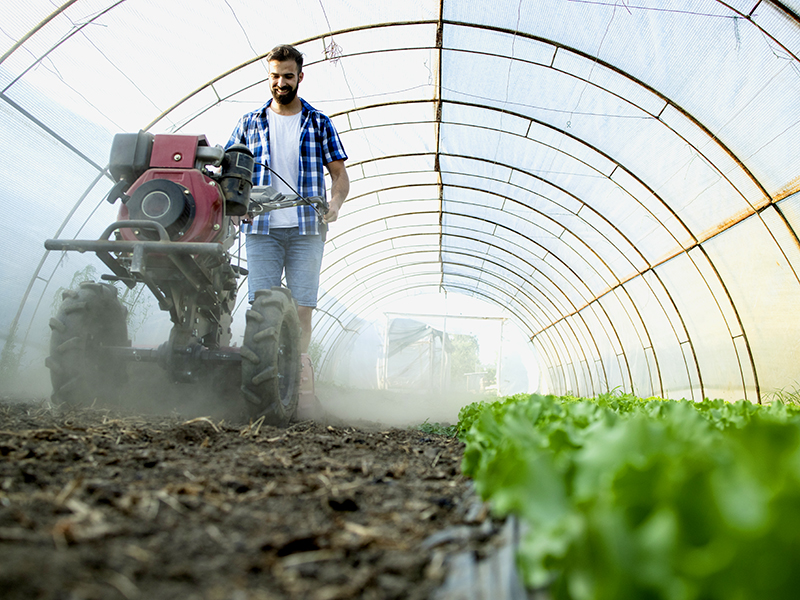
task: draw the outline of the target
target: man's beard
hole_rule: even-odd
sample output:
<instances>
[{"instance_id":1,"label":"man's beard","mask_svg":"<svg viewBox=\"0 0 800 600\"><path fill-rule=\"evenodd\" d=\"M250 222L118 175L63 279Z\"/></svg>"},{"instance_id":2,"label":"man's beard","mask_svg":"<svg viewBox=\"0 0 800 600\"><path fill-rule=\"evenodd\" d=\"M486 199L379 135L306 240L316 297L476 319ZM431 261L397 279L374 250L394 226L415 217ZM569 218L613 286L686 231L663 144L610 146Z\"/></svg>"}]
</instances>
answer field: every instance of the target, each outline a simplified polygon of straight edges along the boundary
<instances>
[{"instance_id":1,"label":"man's beard","mask_svg":"<svg viewBox=\"0 0 800 600\"><path fill-rule=\"evenodd\" d=\"M294 100L297 95L298 88L296 87L285 94L279 94L279 90L272 88L272 93L274 100L280 104L284 105L288 105Z\"/></svg>"}]
</instances>

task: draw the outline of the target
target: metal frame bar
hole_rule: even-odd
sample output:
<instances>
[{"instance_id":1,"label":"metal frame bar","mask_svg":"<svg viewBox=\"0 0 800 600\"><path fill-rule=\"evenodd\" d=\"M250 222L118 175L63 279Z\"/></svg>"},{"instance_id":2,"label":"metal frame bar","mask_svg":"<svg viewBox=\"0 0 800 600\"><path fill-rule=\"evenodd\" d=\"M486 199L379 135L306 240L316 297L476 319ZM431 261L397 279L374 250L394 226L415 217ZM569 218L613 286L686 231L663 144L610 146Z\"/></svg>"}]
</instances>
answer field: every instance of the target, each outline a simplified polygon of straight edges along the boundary
<instances>
[{"instance_id":1,"label":"metal frame bar","mask_svg":"<svg viewBox=\"0 0 800 600\"><path fill-rule=\"evenodd\" d=\"M444 32L447 27L471 27L535 40L552 45L557 50L562 48L576 54L592 60L597 64L613 71L627 78L657 96L661 97L668 104L683 114L710 139L714 140L718 145L738 166L763 193L768 199L769 196L759 182L740 160L724 145L714 138L711 132L684 110L659 93L658 91L651 88L610 64L599 61L595 56L590 56L575 49L568 47L553 40L535 36L511 29L449 20L444 19L444 0L440 0L438 20L416 21L409 21L389 23L373 24L339 30L335 32L326 32L320 35L314 36L300 42L301 43L323 39L333 34L340 35L379 28L418 25L436 25L436 41L434 46L426 49L435 49L439 56L439 67L442 62L442 56L445 51L478 53L489 54L484 52L444 48ZM444 253L444 239L446 234L442 228L443 223L446 213L444 209L445 202L444 197L447 186L443 185L440 159L444 156L441 152L440 142L441 136L441 128L444 123L442 119L443 108L449 101L444 100L442 96L442 75L441 68L439 68L437 84L433 101L424 99L424 102L433 102L435 107L435 115L432 121L436 128L436 147L434 153L434 170L437 174L439 195L439 237L440 241L438 247L441 279L439 285L444 285L445 279L444 274L446 262L443 257ZM756 391L760 399L760 393L758 375L751 347L747 337L747 333L742 325L741 317L734 303L729 290L720 276L718 271L703 247L705 242L726 230L736 223L726 223L724 228L705 236L701 239L695 238L691 247L683 248L681 252L676 252L674 256L683 253L687 254L694 249L699 249L709 262L721 285L728 297L728 301L739 323L746 348L748 353L756 387ZM63 13L77 1L73 0L65 3L37 25L11 47L0 59L0 64L4 61L13 53L24 46L26 41L46 26L59 15ZM151 127L187 100L226 76L252 63L262 59L264 55L260 55L216 77L182 99L164 112L146 128ZM67 141L59 137L56 132L48 128L33 116L4 96L2 97L15 109L41 127L61 143L69 147L88 163L101 170L100 166L93 163L76 148L71 147ZM36 59L34 66L64 42L98 17L112 10L124 2L124 0L120 0L94 16L85 23L77 26L56 44ZM760 31L778 46L795 59L799 58L787 48L780 44L778 40L752 19L752 14L739 13L735 8L724 2L717 0L720 4L737 13ZM798 21L798 17L781 2L771 1L772 6L786 14L788 18ZM654 272L657 267L671 258L670 257L655 265L650 265L650 269L640 270L633 277L639 277L648 272ZM612 228L627 241L624 235L607 219L602 215L600 215L608 224ZM629 280L619 282L604 294L624 286ZM731 180L720 168L715 166L718 172L736 189ZM740 222L755 215L746 214L741 216L736 222ZM25 76L26 70L10 83L8 87L12 85L20 78ZM360 107L347 113L371 108L378 105ZM674 299L670 298L680 318L683 320L683 316L674 304ZM517 58L493 54L505 59L518 60ZM80 249L76 247L68 247L64 245L57 249ZM760 210L764 210L765 207L755 208L756 219ZM683 225L678 215L671 211L673 216ZM144 251L144 246L139 246L135 251L140 252ZM394 49L386 49L379 52L388 52L399 51ZM602 294L595 297L593 302L603 298ZM574 316L575 312L570 315L562 315L562 319ZM691 336L689 336L689 342L694 352ZM545 178L540 179L551 185L553 184ZM100 246L96 246L92 251L100 251ZM566 136L570 136L569 132L559 131ZM659 199L666 208L670 210L668 205ZM30 286L25 296L24 303L30 291ZM698 372L700 378L702 391L702 374ZM592 149L602 155L598 148ZM517 167L507 165L508 168L517 169ZM565 73L570 76L577 77L575 74ZM373 190L373 194L384 190ZM774 203L776 199L770 197L770 201ZM20 313L14 321L15 327ZM639 253L641 258L647 262L643 255ZM501 111L511 114L507 109ZM67 222L68 218L62 225L62 229ZM547 218L552 218L547 215L540 213ZM559 322L554 320L551 326ZM634 174L629 171L630 175L636 178ZM615 245L609 240L611 247ZM697 357L695 353L695 361L697 365ZM580 139L571 135L575 140ZM644 322L640 314L639 319ZM796 272L794 277L799 278ZM409 50L405 47L402 51ZM638 308L633 303L634 309ZM490 192L483 190L485 194ZM103 252L111 251L103 249ZM41 268L41 262L37 273ZM97 184L96 180L92 187ZM637 250L631 243L632 248ZM684 226L687 231L692 232ZM599 253L595 253L599 258ZM708 162L713 165L712 161ZM593 84L584 79L588 83Z\"/></svg>"}]
</instances>

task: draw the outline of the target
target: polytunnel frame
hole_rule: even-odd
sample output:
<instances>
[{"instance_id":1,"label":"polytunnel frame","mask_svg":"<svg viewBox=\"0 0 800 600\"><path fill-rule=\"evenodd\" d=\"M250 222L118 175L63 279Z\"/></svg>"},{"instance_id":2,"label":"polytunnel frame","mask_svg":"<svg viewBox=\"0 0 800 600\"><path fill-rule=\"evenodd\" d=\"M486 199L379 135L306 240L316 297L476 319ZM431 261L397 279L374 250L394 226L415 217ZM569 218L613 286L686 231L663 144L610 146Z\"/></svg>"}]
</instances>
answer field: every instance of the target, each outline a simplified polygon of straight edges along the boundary
<instances>
[{"instance_id":1,"label":"polytunnel frame","mask_svg":"<svg viewBox=\"0 0 800 600\"><path fill-rule=\"evenodd\" d=\"M539 311L543 313L547 318L548 322L553 323L559 320L555 316L551 315L549 310L542 308L540 302L534 302L534 301L525 290L517 290L530 299L533 304L539 307ZM522 322L531 333L535 335L537 331L541 332L546 328L532 312L530 317L537 322L537 326L532 328L529 324L531 319L525 319ZM504 279L501 274L506 268L505 266L490 259L490 257L482 256L481 255L480 260L492 263L500 270L500 273L494 271L492 275L510 283L511 283L509 279ZM550 254L563 265L563 268L572 271L571 267L562 261L557 255L553 254L545 248L540 246L538 242L532 240L532 244L541 247L544 253ZM341 273L344 269L336 269L335 266L336 262L347 259L348 254L345 252L343 257L339 258L332 264L327 266L325 270L332 270ZM479 220L503 229L508 229L506 226L497 224L493 221L484 219L479 219ZM403 249L397 249L397 253L393 255L391 253L384 258L388 259L395 258L403 253ZM464 263L451 263L442 259L440 250L440 257L439 262L440 266L444 264L459 264L463 266L469 266ZM530 266L532 271L537 271L536 267L525 259L520 257L519 258L524 262L529 266ZM500 246L496 246L485 241L481 240L483 244L505 251L505 249ZM381 261L372 260L361 268L371 267ZM467 235L461 236L451 233L444 234L450 237L460 237L466 239L471 239L466 236ZM558 308L548 296L543 292L540 294L552 303L557 310ZM397 235L394 236L380 239L379 241L384 241L396 239ZM447 251L454 254L469 255L465 252L458 252L454 250ZM343 278L352 275L356 271L340 276L339 281L341 282ZM572 314L578 313L580 309L572 305ZM379 235L380 232L368 234L369 239ZM555 289L560 289L558 283L550 281ZM330 289L336 289L338 283L334 282ZM569 301L569 296L562 291L562 295ZM400 217L403 215L392 215L391 218ZM384 220L383 218L377 219L372 223ZM321 296L322 300L328 292L328 290ZM398 231L396 229L386 230L387 232ZM538 289L538 286L532 285L533 289ZM402 265L400 267L409 266L408 262L407 264ZM345 246L337 246L337 250ZM394 268L391 265L387 270ZM542 274L543 277L547 278L546 274ZM335 297L340 298L340 296L333 294ZM575 278L579 279L576 273ZM374 258L374 254L369 257ZM437 274L441 272L441 268L437 273ZM477 218L469 216L468 218ZM414 235L413 233L405 235ZM409 263L413 265L418 263ZM363 239L359 241L367 241ZM509 287L514 287L513 284Z\"/></svg>"},{"instance_id":2,"label":"polytunnel frame","mask_svg":"<svg viewBox=\"0 0 800 600\"><path fill-rule=\"evenodd\" d=\"M753 181L770 201L767 205L758 209L754 209L754 213L758 214L766 208L775 204L780 198L771 198L766 192L760 184L736 157L718 140L689 114L682 110L679 106L646 85L632 77L626 73L615 68L611 65L605 63L590 55L548 39L509 29L463 22L453 21L443 19L443 11L444 1L440 1L440 17L437 22L432 20L422 21L374 24L364 26L356 28L343 29L336 32L331 32L312 37L297 43L304 43L317 40L322 40L333 36L360 30L411 24L438 24L436 47L424 47L424 49L435 49L439 51L439 66L441 66L441 59L442 53L445 49L443 46L443 29L446 25L470 27L481 29L490 30L514 36L524 37L528 39L541 41L557 48L563 48L577 55L587 58L604 67L616 72L665 100L666 104L676 108L689 119L712 139L733 159L742 171L746 173L752 182ZM723 287L728 297L727 299L739 322L740 329L744 338L746 347L749 355L750 365L753 371L755 382L756 393L760 403L760 391L758 383L758 374L753 359L751 347L742 323L737 309L724 282L710 257L702 246L703 243L712 237L707 237L701 242L697 240L692 232L684 225L685 230L692 236L694 242L690 248L683 248L681 253L688 255L693 248L698 248L708 262L716 275L718 283ZM437 88L437 97L430 100L421 100L418 102L424 102L437 103L436 118L437 135L436 140L437 148L434 168L439 178L440 202L442 198L442 191L445 186L441 181L441 175L439 163L440 154L438 145L440 140L440 136L438 130L441 123L442 107L444 102L439 95L439 90L441 90L441 79L442 75L440 67L439 72L439 84ZM78 0L71 0L60 7L45 19L36 27L30 31L0 58L0 63L11 54L24 44L25 41L59 14L63 12ZM261 55L215 78L176 104L171 107L150 124L147 129L153 126L165 116L188 99L201 90L207 87L213 87L213 83L225 76L238 70L249 64L263 59L265 55ZM56 47L100 16L108 12L121 3L122 0L114 4L103 11L95 15L89 20L83 23L78 27L74 28L70 33L59 41L54 47L38 58L34 65L38 63L43 58ZM747 19L751 24L755 26L790 55L795 58L798 58L751 18L755 8L747 16L724 2L718 2L729 9ZM66 141L62 139L51 131L47 131L52 135L62 143L63 143L74 152L92 164L94 164L81 154L79 150L70 146ZM791 10L787 9L783 4L776 2L770 2L784 13L797 21L797 16L793 14ZM40 126L44 125L38 121L19 107L15 107ZM83 198L97 183L105 173L102 170L97 179L87 191ZM704 157L710 165L714 166L715 170L723 176L723 172L717 167L714 162ZM575 313L571 315L563 315L559 321L568 321L570 317L579 315ZM38 276L38 273L47 255L46 252L32 281ZM444 215L443 210L440 213L440 240L442 239L441 232L442 219ZM703 377L699 370L699 365L695 354L695 364L698 368L698 377ZM777 210L778 215L786 222L786 218L781 210ZM495 55L505 59L518 60L517 58L499 55ZM447 49L448 51L471 52L460 49ZM661 284L663 289L669 296L669 291L658 278ZM69 215L59 230L61 232L69 219ZM682 319L681 315L670 296L677 314ZM184 126L198 115L194 115L191 119L183 123L180 127ZM567 136L569 134L556 128L552 128ZM478 289L471 289L471 293L481 293ZM592 302L598 302L602 295L594 298ZM688 334L688 330L684 330L691 345L691 340ZM561 72L574 77L578 77L577 75L560 71ZM652 265L649 269L658 277ZM777 246L782 254L784 252L779 243ZM797 240L797 236L790 227L789 229ZM624 287L624 282L619 282L618 287ZM585 79L584 79L589 85L597 85ZM516 168L510 165L505 165L514 171ZM741 218L743 220L753 215L749 214ZM439 247L440 257L442 252L441 241ZM441 272L443 281L444 275L444 268ZM558 321L551 324L550 327L554 327ZM381 50L378 52L385 52L393 50ZM374 194L382 190L373 190ZM362 107L354 110L360 110L367 107ZM644 274L640 272L636 275L640 276ZM723 321L727 322L723 313ZM4 96L4 100L9 101L9 99ZM702 393L702 378L700 385ZM409 50L412 48L405 48L402 50ZM644 325L644 320L639 319ZM398 102L398 104L404 104L404 102ZM442 262L439 264L443 265L446 263ZM740 361L740 371L742 367ZM544 122L539 124L546 125ZM505 132L509 134L514 132ZM697 152L702 156L704 154ZM718 302L716 297L714 301ZM505 109L501 109L506 113ZM547 183L553 185L549 181ZM669 208L665 203L665 207ZM610 90L605 90L611 93ZM583 140L578 140L584 143ZM734 189L737 189L734 184ZM588 204L584 203L583 204L588 206ZM80 204L82 200L77 203ZM795 276L797 279L797 272ZM633 175L630 171L629 174ZM612 290L608 290L607 293ZM683 223L678 219L679 222Z\"/></svg>"},{"instance_id":3,"label":"polytunnel frame","mask_svg":"<svg viewBox=\"0 0 800 600\"><path fill-rule=\"evenodd\" d=\"M546 124L531 118L525 116L520 114L514 114L519 117L527 120L532 123L535 122L539 123L540 125L544 125L552 128L552 126ZM452 101L443 101L439 98L439 110L437 110L437 115L438 119L436 122L437 124L441 123L441 107L444 102L450 103ZM371 105L369 106L361 107L352 111L347 112L354 112L357 110L364 110L372 108L380 105ZM578 200L583 206L587 206L591 210L595 210L591 206L584 202L579 199ZM455 104L459 104L471 106L478 107L478 105L463 102L459 103L453 103ZM428 100L417 100L412 102L421 103L429 103L433 101ZM511 165L504 165L510 169L519 171L519 168ZM559 320L553 321L553 325L560 320L563 320L571 315L564 315ZM495 130L501 133L510 133L515 136L516 134L502 130L497 129ZM544 217L551 220L555 220L548 215L541 213L540 214ZM382 191L386 191L386 188L382 189L374 190L374 194ZM540 178L549 185L555 185L543 178ZM559 222L559 226L564 228L564 229L568 230L570 229ZM505 199L510 200L516 202L520 202L515 199L506 197ZM437 163L438 163L438 159L441 155L441 152L436 154ZM603 262L602 257L594 253L601 262ZM605 220L612 228L614 228L613 224ZM501 110L494 108L490 108L490 110ZM628 368L629 381L630 379L630 372ZM570 135L563 132L559 132L565 135ZM504 110L501 112L508 112L510 111ZM553 128L554 130L561 131L556 128ZM634 247L631 243L631 247L635 249L635 245ZM609 239L609 243L614 244ZM600 153L596 148L594 150ZM610 268L609 267L609 271L613 273ZM582 140L578 140L583 144ZM442 186L440 182L440 190ZM601 217L600 213L596 213ZM613 322L609 318L609 322ZM564 190L561 190L566 193L568 193ZM606 315L607 320L609 315ZM376 126L382 126L381 124ZM531 137L526 139L532 139ZM576 140L579 138L573 138ZM533 175L530 172L529 175ZM600 235L603 235L600 231ZM470 157L464 157L467 158L472 158ZM621 234L618 230L616 231ZM561 149L556 149L559 151ZM564 342L562 339L562 344ZM591 251L591 248L588 249ZM440 235L441 238L441 232ZM441 253L441 247L440 250ZM644 257L641 258L644 259ZM482 107L485 108L487 107ZM537 140L532 140L535 141ZM620 163L615 163L618 164Z\"/></svg>"},{"instance_id":4,"label":"polytunnel frame","mask_svg":"<svg viewBox=\"0 0 800 600\"><path fill-rule=\"evenodd\" d=\"M767 206L772 205L776 200L772 199L760 183L736 156L704 126L680 106L664 95L623 71L599 59L577 49L540 36L531 35L511 29L444 19L440 17L438 21L436 47L417 46L400 49L384 49L371 52L364 52L345 55L339 58L355 56L362 54L366 54L407 51L414 49L439 50L439 64L441 68L441 56L444 51L480 54L495 56L513 61L528 62L518 58L495 54L454 48L443 48L443 30L444 26L467 27L491 31L538 41L550 45L557 50L562 49L592 61L620 75L663 100L665 105L661 112L668 106L671 106L701 130L709 139L714 141L748 178L763 194L765 198L769 198L770 202ZM436 89L436 96L431 99L424 99L387 103L383 105L394 105L417 103L436 104L436 117L434 122L437 132L436 139L437 149L435 153L434 169L439 175L440 201L442 197L442 190L444 186L441 182L441 174L439 168L439 159L441 155L438 145L440 140L439 129L442 123L442 108L445 103L458 103L450 100L443 100L439 92L442 88L441 84L442 70L438 68L439 84ZM745 331L738 311L725 284L707 253L703 250L704 255L715 272L719 283L724 289L731 307L735 314L740 327L747 351L749 365L753 374L757 399L761 403L761 395L757 372L751 347ZM347 28L308 38L298 42L297 45L321 40L338 35L364 30L386 27L427 24L435 24L433 20L427 21L410 21L395 23L374 24L353 28ZM694 233L689 229L672 209L648 187L644 185L675 218L692 238L692 245L687 248L683 247L682 253L688 254L692 248L701 247L703 243L742 220L749 218L751 214L744 215L734 223L726 223L726 227L717 231L712 235L705 236L702 241L698 240ZM267 54L263 54L252 59L214 78L168 109L148 125L148 129L153 126L178 106L197 93L207 87L213 87L213 83L234 72L264 58ZM738 190L738 188L717 164L667 124L659 119L660 115L652 115L690 146L711 165L718 174L730 184L732 188ZM693 343L684 324L684 330L687 334L700 387L700 393L704 396L704 387L698 359ZM592 86L600 88L626 102L630 101L611 90L607 89L577 75L554 68L551 60L550 68L568 76L581 80ZM551 125L523 115L516 115L531 122L535 122L576 140L585 145L585 141ZM795 56L788 49L759 25L749 18L754 12L753 10L746 18L774 42L792 56ZM332 118L350 113L356 113L379 105L361 106L351 110L331 114ZM179 128L184 127L195 118L210 108L209 106L182 123ZM498 110L503 113L513 114L505 108L501 109L473 104L472 106L488 109ZM744 390L745 377L740 356L739 365L740 375ZM765 207L758 209L752 206L745 196L741 196L756 214ZM641 184L644 184L633 172L626 169L624 170ZM720 3L745 18L744 14L722 2ZM796 16L782 6L778 5L782 10L796 19ZM383 123L363 128L386 126L391 124ZM600 155L610 159L607 155L597 149L593 148ZM244 88L227 96L231 97L248 88ZM678 315L677 306L672 298L670 298ZM248 87L257 85L263 81L251 83ZM510 165L503 165L513 170L519 170ZM620 167L624 169L623 165L616 161L612 161ZM310 66L322 61L315 61L307 64ZM738 355L738 350L734 343L734 352ZM669 294L667 288L661 283L664 290ZM571 315L563 315L561 321ZM644 320L639 316L640 323L644 324ZM724 312L719 308L725 322ZM586 206L591 207L587 202L581 202ZM502 132L515 135L508 130ZM376 193L383 190L377 189L372 192ZM398 122L393 125L399 125L404 123ZM657 222L662 222L653 215ZM619 287L623 286L624 282L620 282ZM550 181L545 180L548 184L553 185ZM613 322L609 318L609 322L613 326ZM600 300L601 295L594 300ZM651 264L651 269L656 267ZM641 277L642 272L637 273ZM652 349L652 343L648 347ZM466 105L470 103L461 103ZM660 372L660 368L656 369Z\"/></svg>"},{"instance_id":5,"label":"polytunnel frame","mask_svg":"<svg viewBox=\"0 0 800 600\"><path fill-rule=\"evenodd\" d=\"M519 322L530 332L531 336L537 331L544 329L539 323L540 319L533 313L529 307L526 307L526 311L531 315L529 319L523 319ZM373 260L362 267L367 268L379 263L383 260L396 258L407 253L404 251L410 247L405 247L401 248L393 247L393 253L388 251L381 253L381 260ZM468 232L473 231L468 229L454 227L452 231L445 234L448 238L462 239L476 241L477 237L469 237L456 231L463 229ZM418 235L430 236L426 233L408 233L401 236L395 234L390 237L383 238L377 241L384 242L392 242L401 237L405 239ZM495 249L504 252L509 253L505 247L499 246L485 240L479 239L482 246ZM503 265L482 255L479 260L494 264L502 270ZM474 256L476 255L455 249L447 251L457 255ZM551 304L555 304L549 296L543 290L539 294L544 297L546 301ZM530 266L533 271L539 270L526 259L519 257L519 260ZM527 290L517 289L518 293L529 297ZM538 312L546 314L547 311L537 305ZM510 281L502 278L500 274L493 273L494 276L510 283ZM336 258L336 262L348 259L346 254L343 258ZM405 263L401 267L411 266L418 263ZM533 284L529 287L534 290L539 290L538 286ZM327 289L320 297L324 299L328 293ZM530 326L531 321L537 322L537 327ZM396 232L401 228L393 228L395 229L385 231L392 232ZM441 268L435 272L436 276L441 274ZM435 285L440 288L443 285L441 281ZM435 262L440 265L444 262L440 259ZM378 235L378 233L368 234L370 237ZM378 255L372 253L369 258L373 258ZM560 289L557 283L553 283L554 287ZM492 240L497 236L487 236ZM569 270L569 266L565 264L564 267ZM554 256L555 259L561 262L559 258ZM421 248L421 246L415 246L412 248ZM350 273L344 277L354 275ZM431 263L431 261L426 261L426 264ZM333 268L332 264L327 268ZM338 273L342 271L334 269ZM451 264L448 260L446 264ZM344 278L340 277L340 282ZM391 269L395 267L388 267Z\"/></svg>"},{"instance_id":6,"label":"polytunnel frame","mask_svg":"<svg viewBox=\"0 0 800 600\"><path fill-rule=\"evenodd\" d=\"M562 321L566 321L571 317L580 315L580 312L591 304L596 303L602 307L601 300L604 296L621 288L626 294L637 314L638 320L642 325L647 335L647 345L642 345L643 351L648 348L653 349L653 346L646 322L642 317L637 308L624 287L625 283L630 280L641 276L648 271L653 271L658 278L658 274L654 272L658 266L665 263L681 254L687 254L696 248L702 248L702 244L716 236L724 230L718 231L699 240L683 222L677 214L651 189L632 172L628 170L620 163L596 148L579 138L541 121L521 114L512 112L505 110L504 112L528 121L550 129L571 138L575 141L585 146L589 147L595 152L616 165L615 169L620 168L626 171L630 176L636 180L656 198L657 198L668 211L692 238L692 244L688 246L681 246L682 250L664 258L659 262L654 264L645 258L639 251L634 244L629 241L626 236L600 213L595 210L591 205L567 190L546 179L531 172L527 172L517 166L504 163L495 163L505 167L512 171L522 172L529 176L540 180L549 186L556 188L563 193L572 197L582 206L592 211L596 214L605 222L637 252L642 260L648 265L648 269L640 270L635 268L635 265L631 264L636 270L636 274L625 280L617 280L616 284L609 286L609 289L599 295L597 295L583 307L578 308L573 306L573 313L561 315L561 318L554 320L547 328L553 327ZM714 266L710 258L704 250L702 250L704 255L713 268L719 283L724 288L731 306L735 313L739 322L745 341L748 352L748 357L754 376L757 385L758 377L749 343L736 308L731 299L727 287ZM565 230L570 231L569 226L559 222L551 216L540 212L524 204L517 199L507 196L503 196L495 192L476 188L471 188L486 194L498 195L508 201L517 203L549 220L554 221ZM694 345L681 317L682 324L690 345L692 352L693 359L696 369L696 373L701 389L701 395L704 387L701 373L699 367L699 361L694 349ZM657 378L659 387L662 394L664 390L660 367L658 364L658 357L654 354L654 358L656 362L655 368L658 374ZM449 156L459 158L467 158L473 160L481 160L476 158L463 155L447 155L437 151L435 158L436 165L439 165L439 158L442 156ZM680 311L677 310L677 305L666 287L659 277L659 282L669 297L676 312L680 317ZM624 360L626 367L622 372L627 372L629 382L633 385L633 378L631 374L627 356ZM611 274L615 273L596 252L589 247L589 251L595 255L599 261L603 263ZM367 162L392 159L403 155L391 155L393 156L371 159ZM366 194L376 194L393 188L378 188L372 190ZM602 308L606 321L613 327L614 322L609 316L604 308ZM490 128L485 128L509 135L520 135L512 132ZM644 209L659 223L663 224L658 217L643 206ZM572 156L573 159L578 161L595 170L595 168L579 158ZM695 149L699 155L704 156L697 148L684 138L680 138ZM601 232L597 230L600 236L608 240L609 244L616 247L616 245ZM353 112L357 110L374 108L381 105L369 105L349 112ZM475 107L479 106L470 103L460 102L454 102L452 103ZM460 187L450 184L447 185L440 183L440 187L455 188ZM537 140L526 136L519 137L538 143L542 143ZM618 346L623 347L619 336L615 331ZM486 110L491 110L502 111L495 107L482 107ZM722 174L718 168L714 169L730 183L730 180ZM415 103L430 103L431 101L416 100ZM531 341L538 335L544 332L540 331L532 336ZM562 364L573 364L575 361L563 361ZM558 152L564 152L559 148L549 147ZM440 105L452 102L439 100ZM495 221L485 221L496 226L498 225ZM481 127L479 126L458 124L462 126L473 127ZM592 225L584 220L584 221L590 228L595 229ZM746 215L741 218L742 221L752 215ZM743 384L744 382L744 374L740 373ZM575 216L583 220L576 211ZM430 184L420 184L418 185L427 187ZM589 330L591 329L584 322L584 326ZM687 374L688 380L691 381L691 375ZM509 182L502 182L505 184L514 186ZM728 227L732 226L736 223L728 223ZM500 298L492 298L496 303ZM390 217L384 217L377 220L384 220ZM760 401L760 394L757 387L757 393ZM578 336L573 332L573 336L577 339ZM741 372L742 366L740 361L739 368ZM707 159L709 163L713 166L713 162ZM602 175L610 180L610 176ZM621 356L625 356L624 348ZM361 164L355 162L353 166ZM441 254L441 242L439 250ZM634 320L628 315L628 319ZM754 180L750 174L747 175ZM391 217L400 216L396 214ZM731 184L734 189L737 187ZM441 111L437 111L438 116ZM653 293L654 297L657 297L654 292ZM442 122L440 119L437 124ZM619 355L616 359L620 360ZM537 241L533 243L538 245ZM764 191L765 196L767 196L766 192ZM383 124L379 126L387 126ZM664 126L669 127L665 123ZM576 275L577 279L581 279ZM595 348L597 344L595 340ZM439 170L440 175L442 170ZM738 355L738 350L735 350ZM368 208L362 210L369 210ZM440 233L440 239L442 234ZM549 253L546 249L544 250Z\"/></svg>"}]
</instances>

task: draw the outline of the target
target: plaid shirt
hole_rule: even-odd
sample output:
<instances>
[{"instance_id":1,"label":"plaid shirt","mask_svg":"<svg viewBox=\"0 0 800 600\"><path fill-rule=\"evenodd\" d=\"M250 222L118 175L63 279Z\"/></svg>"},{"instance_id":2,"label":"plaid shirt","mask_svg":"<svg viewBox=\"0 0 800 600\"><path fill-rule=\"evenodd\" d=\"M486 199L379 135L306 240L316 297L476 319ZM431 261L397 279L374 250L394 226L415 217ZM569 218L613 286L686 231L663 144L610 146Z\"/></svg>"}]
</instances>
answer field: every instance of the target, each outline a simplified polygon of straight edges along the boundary
<instances>
[{"instance_id":1,"label":"plaid shirt","mask_svg":"<svg viewBox=\"0 0 800 600\"><path fill-rule=\"evenodd\" d=\"M348 159L338 134L329 118L302 99L299 176L295 188L302 197L326 196L324 166L331 162ZM238 143L244 144L253 152L255 160L253 179L253 186L270 185L272 172L261 165L270 165L269 130L267 110L271 103L271 98L264 106L241 117L225 148ZM311 205L301 205L297 207L300 235L313 235L319 233L319 223L316 212ZM269 213L254 218L253 224L242 224L242 233L269 234Z\"/></svg>"}]
</instances>

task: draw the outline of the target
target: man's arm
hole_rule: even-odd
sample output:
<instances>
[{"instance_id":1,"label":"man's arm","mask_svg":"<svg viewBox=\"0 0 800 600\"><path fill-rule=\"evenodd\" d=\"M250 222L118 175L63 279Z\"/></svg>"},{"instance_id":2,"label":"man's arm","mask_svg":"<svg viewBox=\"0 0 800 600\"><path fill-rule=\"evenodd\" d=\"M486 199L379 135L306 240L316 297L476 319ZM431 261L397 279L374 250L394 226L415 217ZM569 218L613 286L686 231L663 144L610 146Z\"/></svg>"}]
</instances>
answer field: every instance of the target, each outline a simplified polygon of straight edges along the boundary
<instances>
[{"instance_id":1,"label":"man's arm","mask_svg":"<svg viewBox=\"0 0 800 600\"><path fill-rule=\"evenodd\" d=\"M350 186L349 178L346 170L344 160L339 160L328 163L327 168L331 175L331 199L329 205L329 209L323 220L326 224L337 220L339 212L349 192Z\"/></svg>"}]
</instances>

